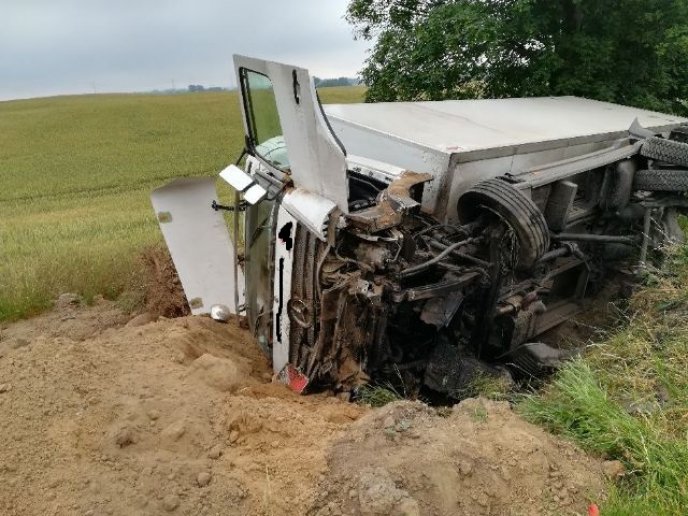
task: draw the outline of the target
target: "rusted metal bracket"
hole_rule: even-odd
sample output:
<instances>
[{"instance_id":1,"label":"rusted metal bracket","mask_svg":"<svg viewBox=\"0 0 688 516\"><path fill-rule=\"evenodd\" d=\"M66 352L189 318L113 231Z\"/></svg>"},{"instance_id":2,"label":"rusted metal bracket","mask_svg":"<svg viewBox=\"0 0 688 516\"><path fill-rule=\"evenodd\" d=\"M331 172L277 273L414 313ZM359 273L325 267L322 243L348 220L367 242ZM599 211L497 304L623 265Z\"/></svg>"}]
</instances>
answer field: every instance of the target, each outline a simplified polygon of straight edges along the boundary
<instances>
[{"instance_id":1,"label":"rusted metal bracket","mask_svg":"<svg viewBox=\"0 0 688 516\"><path fill-rule=\"evenodd\" d=\"M405 171L398 178L391 182L387 188L379 194L376 205L355 213L351 213L348 217L352 224L373 233L399 225L405 214L420 207L420 202L414 198L413 189L433 179L430 174Z\"/></svg>"}]
</instances>

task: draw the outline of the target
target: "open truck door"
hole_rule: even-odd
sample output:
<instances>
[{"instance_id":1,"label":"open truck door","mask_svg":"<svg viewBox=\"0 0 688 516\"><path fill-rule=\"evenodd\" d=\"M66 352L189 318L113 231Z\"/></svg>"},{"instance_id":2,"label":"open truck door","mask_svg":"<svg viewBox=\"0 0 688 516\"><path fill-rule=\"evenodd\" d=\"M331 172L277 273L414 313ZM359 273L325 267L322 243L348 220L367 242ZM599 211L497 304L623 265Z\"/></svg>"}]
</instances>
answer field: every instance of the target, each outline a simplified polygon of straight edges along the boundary
<instances>
[{"instance_id":1,"label":"open truck door","mask_svg":"<svg viewBox=\"0 0 688 516\"><path fill-rule=\"evenodd\" d=\"M261 160L268 169L273 169L271 175L291 183L298 189L303 189L334 202L343 213L348 213L348 189L346 155L343 147L332 131L321 107L314 84L307 70L293 66L236 55L234 61L243 108L244 125L248 149L250 153ZM288 161L275 159L269 143L282 138Z\"/></svg>"},{"instance_id":2,"label":"open truck door","mask_svg":"<svg viewBox=\"0 0 688 516\"><path fill-rule=\"evenodd\" d=\"M201 178L181 178L153 191L151 198L155 212L193 315L210 314L213 307L224 307L234 314L239 313L244 302L244 278L242 270L238 263L235 245L231 240L225 219L221 212L213 208L213 203L217 198L215 177Z\"/></svg>"},{"instance_id":3,"label":"open truck door","mask_svg":"<svg viewBox=\"0 0 688 516\"><path fill-rule=\"evenodd\" d=\"M252 331L264 350L272 347L275 314L273 303L288 302L291 293L282 291L277 300L272 291L285 285L275 283L279 269L276 265L275 248L277 240L276 214L281 206L295 216L295 222L313 231L319 240L327 240L333 211L348 212L348 190L346 156L343 148L329 126L321 108L313 82L306 69L235 55L235 65L241 99L247 151L250 155L245 172L232 165L219 174L238 192L234 209L246 210L241 222L241 234L245 236L242 268L238 266L236 247L238 238L231 239L222 215L209 207L216 196L212 179L180 179L156 190L151 197L154 207L193 314L210 313L213 306L223 304L233 313L245 311ZM289 346L287 338L276 351L283 362ZM298 199L298 203L286 203L287 199ZM240 234L235 224L234 233Z\"/></svg>"}]
</instances>

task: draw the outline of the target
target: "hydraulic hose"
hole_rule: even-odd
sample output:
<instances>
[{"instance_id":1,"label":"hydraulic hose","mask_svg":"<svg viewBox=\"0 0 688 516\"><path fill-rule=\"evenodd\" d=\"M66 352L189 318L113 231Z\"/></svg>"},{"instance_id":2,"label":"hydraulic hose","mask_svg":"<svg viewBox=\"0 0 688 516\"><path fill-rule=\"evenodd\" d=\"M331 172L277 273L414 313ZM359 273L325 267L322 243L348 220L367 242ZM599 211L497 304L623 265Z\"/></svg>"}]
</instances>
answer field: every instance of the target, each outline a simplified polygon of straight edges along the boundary
<instances>
[{"instance_id":1,"label":"hydraulic hose","mask_svg":"<svg viewBox=\"0 0 688 516\"><path fill-rule=\"evenodd\" d=\"M477 238L471 238L455 243L449 246L432 259L404 270L399 273L400 278L408 277L424 271L445 258L458 248L465 246L479 239Z\"/></svg>"}]
</instances>

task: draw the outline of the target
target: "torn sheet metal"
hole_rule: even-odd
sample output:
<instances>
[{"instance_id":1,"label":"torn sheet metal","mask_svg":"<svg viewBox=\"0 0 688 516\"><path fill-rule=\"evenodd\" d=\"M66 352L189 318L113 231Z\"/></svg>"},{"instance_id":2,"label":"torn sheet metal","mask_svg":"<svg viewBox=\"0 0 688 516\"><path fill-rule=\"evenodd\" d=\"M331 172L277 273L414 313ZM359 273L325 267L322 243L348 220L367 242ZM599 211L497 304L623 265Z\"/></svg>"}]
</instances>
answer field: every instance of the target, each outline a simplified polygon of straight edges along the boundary
<instances>
[{"instance_id":1,"label":"torn sheet metal","mask_svg":"<svg viewBox=\"0 0 688 516\"><path fill-rule=\"evenodd\" d=\"M337 208L336 204L330 200L300 188L295 188L286 192L282 200L282 206L300 222L303 224L321 240L328 241L328 233L331 220L330 216L334 213Z\"/></svg>"}]
</instances>

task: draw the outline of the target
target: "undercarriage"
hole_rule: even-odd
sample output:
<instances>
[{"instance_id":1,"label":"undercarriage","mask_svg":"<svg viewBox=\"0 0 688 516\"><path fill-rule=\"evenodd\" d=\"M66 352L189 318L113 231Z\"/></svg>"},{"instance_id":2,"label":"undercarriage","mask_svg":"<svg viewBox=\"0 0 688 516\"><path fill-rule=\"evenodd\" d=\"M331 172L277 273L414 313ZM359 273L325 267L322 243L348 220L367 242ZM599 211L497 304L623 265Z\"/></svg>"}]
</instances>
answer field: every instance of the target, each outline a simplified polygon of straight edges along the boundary
<instances>
[{"instance_id":1,"label":"undercarriage","mask_svg":"<svg viewBox=\"0 0 688 516\"><path fill-rule=\"evenodd\" d=\"M646 264L663 245L682 240L676 212L687 204L681 187L640 190L634 179L642 169L660 175L676 168L674 164L655 162L637 154L592 170L580 171L554 182L533 186L529 174L492 178L473 187L458 200L459 223L447 225L420 211L423 185L430 177L409 173L352 204L371 205L350 213L350 226L340 232L333 246L325 244L302 229L295 234L294 279L288 313L291 322L290 363L310 381L310 388L326 387L351 392L367 382L402 384L405 393L428 390L457 399L480 375L506 375L514 379L535 377L556 367L570 352L538 342L539 336L573 317L616 276L629 277L639 264Z\"/></svg>"},{"instance_id":2,"label":"undercarriage","mask_svg":"<svg viewBox=\"0 0 688 516\"><path fill-rule=\"evenodd\" d=\"M245 137L245 170L231 164L219 174L232 188L233 206L219 204L213 178L182 178L154 191L152 200L193 315L245 314L256 342L271 359L275 375L298 392L326 389L353 394L365 383L394 384L411 397L424 391L456 399L481 375L530 380L552 370L576 350L563 350L546 335L581 311L614 281L632 279L636 271L653 263L665 245L683 240L677 214L688 206L688 120L671 115L573 97L393 103L321 106L311 76L303 68L235 55ZM222 211L232 211L230 236Z\"/></svg>"}]
</instances>

